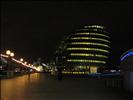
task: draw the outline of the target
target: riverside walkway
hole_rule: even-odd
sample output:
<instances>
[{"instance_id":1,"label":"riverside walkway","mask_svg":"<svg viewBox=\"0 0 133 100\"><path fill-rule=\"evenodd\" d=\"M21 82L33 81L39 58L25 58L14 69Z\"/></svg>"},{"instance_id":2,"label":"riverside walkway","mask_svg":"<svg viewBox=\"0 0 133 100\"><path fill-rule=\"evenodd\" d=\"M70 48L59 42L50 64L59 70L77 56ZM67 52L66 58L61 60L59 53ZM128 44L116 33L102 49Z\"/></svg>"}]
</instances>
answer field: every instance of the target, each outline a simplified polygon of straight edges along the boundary
<instances>
[{"instance_id":1,"label":"riverside walkway","mask_svg":"<svg viewBox=\"0 0 133 100\"><path fill-rule=\"evenodd\" d=\"M2 79L1 82L1 100L133 100L133 98L132 94L129 93L123 90L124 89L116 88L106 87L105 83L105 79L97 78L77 78L63 77L63 79L62 80L58 80L57 77L42 73L35 73L31 74L27 74L22 76L15 77L10 79Z\"/></svg>"}]
</instances>

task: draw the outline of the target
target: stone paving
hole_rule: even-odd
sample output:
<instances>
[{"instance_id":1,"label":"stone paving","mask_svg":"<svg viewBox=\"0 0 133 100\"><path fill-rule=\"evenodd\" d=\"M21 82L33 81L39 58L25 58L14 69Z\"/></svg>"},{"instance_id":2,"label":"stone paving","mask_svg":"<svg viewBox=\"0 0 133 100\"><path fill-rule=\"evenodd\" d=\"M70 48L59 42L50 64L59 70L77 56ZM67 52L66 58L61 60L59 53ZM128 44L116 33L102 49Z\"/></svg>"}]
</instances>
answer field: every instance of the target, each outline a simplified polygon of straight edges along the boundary
<instances>
[{"instance_id":1,"label":"stone paving","mask_svg":"<svg viewBox=\"0 0 133 100\"><path fill-rule=\"evenodd\" d=\"M133 100L133 98L132 94L127 92L120 88L116 88L106 87L105 83L105 79L97 78L77 78L63 77L63 79L62 80L58 80L57 77L44 74L45 73L35 73L33 74L25 75L16 77L11 79L2 79L1 82L1 100Z\"/></svg>"}]
</instances>

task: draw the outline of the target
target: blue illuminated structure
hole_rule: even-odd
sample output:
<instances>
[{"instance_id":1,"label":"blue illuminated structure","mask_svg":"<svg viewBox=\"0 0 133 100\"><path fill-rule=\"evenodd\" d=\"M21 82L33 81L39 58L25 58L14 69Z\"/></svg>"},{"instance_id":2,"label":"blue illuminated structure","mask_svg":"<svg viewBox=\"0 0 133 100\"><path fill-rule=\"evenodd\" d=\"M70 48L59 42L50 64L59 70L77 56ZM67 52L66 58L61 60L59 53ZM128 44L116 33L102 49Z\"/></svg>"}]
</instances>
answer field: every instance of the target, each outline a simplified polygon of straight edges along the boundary
<instances>
[{"instance_id":1,"label":"blue illuminated structure","mask_svg":"<svg viewBox=\"0 0 133 100\"><path fill-rule=\"evenodd\" d=\"M121 57L120 58L121 63L120 61L120 67L122 71L123 81L123 87L128 91L132 92L133 94L133 49L128 50L127 52L123 53Z\"/></svg>"},{"instance_id":2,"label":"blue illuminated structure","mask_svg":"<svg viewBox=\"0 0 133 100\"><path fill-rule=\"evenodd\" d=\"M122 61L128 57L131 56L133 56L133 49L128 51L122 55L120 61Z\"/></svg>"}]
</instances>

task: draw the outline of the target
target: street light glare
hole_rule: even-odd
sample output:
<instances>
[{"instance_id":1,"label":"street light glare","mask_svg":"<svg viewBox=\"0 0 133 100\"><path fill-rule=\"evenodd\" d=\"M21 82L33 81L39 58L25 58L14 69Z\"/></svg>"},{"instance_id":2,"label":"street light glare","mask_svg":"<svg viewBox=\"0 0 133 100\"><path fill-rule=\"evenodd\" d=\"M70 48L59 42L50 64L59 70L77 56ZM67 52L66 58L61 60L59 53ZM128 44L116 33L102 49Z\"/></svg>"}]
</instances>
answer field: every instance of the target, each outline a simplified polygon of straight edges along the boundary
<instances>
[{"instance_id":1,"label":"street light glare","mask_svg":"<svg viewBox=\"0 0 133 100\"><path fill-rule=\"evenodd\" d=\"M14 55L14 53L10 53L10 56L13 57Z\"/></svg>"},{"instance_id":2,"label":"street light glare","mask_svg":"<svg viewBox=\"0 0 133 100\"><path fill-rule=\"evenodd\" d=\"M25 64L27 64L26 60L24 63Z\"/></svg>"},{"instance_id":3,"label":"street light glare","mask_svg":"<svg viewBox=\"0 0 133 100\"><path fill-rule=\"evenodd\" d=\"M8 55L10 55L11 51L9 50L7 50L6 53Z\"/></svg>"},{"instance_id":4,"label":"street light glare","mask_svg":"<svg viewBox=\"0 0 133 100\"><path fill-rule=\"evenodd\" d=\"M22 62L23 60L21 57L20 61Z\"/></svg>"}]
</instances>

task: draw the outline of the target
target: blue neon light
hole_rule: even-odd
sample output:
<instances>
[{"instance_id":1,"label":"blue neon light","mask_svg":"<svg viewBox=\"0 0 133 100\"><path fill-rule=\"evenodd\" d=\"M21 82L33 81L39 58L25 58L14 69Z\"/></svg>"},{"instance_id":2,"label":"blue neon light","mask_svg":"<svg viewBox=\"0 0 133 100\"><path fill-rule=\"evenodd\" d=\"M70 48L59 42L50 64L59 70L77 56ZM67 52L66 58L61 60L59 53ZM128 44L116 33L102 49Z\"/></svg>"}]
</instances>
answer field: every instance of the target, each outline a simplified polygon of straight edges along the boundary
<instances>
[{"instance_id":1,"label":"blue neon light","mask_svg":"<svg viewBox=\"0 0 133 100\"><path fill-rule=\"evenodd\" d=\"M132 51L130 52L129 52L122 57L121 60L122 61L126 58L130 56L133 56L133 51Z\"/></svg>"}]
</instances>

